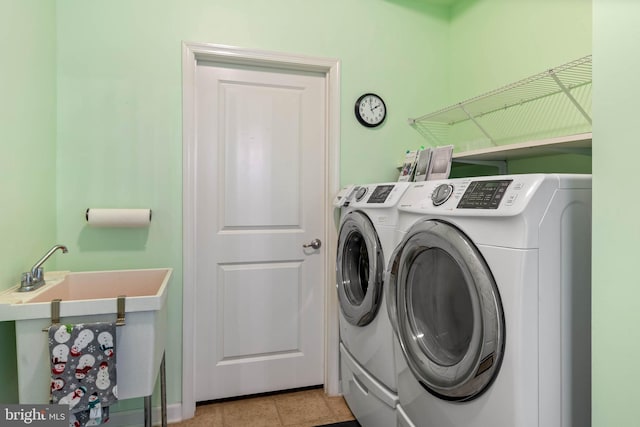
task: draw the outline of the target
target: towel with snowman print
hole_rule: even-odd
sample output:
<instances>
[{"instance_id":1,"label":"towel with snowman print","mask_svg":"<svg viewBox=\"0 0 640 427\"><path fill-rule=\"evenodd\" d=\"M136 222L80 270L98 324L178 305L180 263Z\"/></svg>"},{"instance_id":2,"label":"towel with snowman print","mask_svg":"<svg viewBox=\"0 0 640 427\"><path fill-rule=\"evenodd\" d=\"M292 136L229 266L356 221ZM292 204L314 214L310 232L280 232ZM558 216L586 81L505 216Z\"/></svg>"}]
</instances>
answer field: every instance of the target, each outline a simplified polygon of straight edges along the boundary
<instances>
[{"instance_id":1,"label":"towel with snowman print","mask_svg":"<svg viewBox=\"0 0 640 427\"><path fill-rule=\"evenodd\" d=\"M72 325L52 325L49 329L49 345L51 360L51 403L68 405L70 410L70 426L75 427L105 424L109 418L109 406L117 401L115 329L115 323L88 323Z\"/></svg>"}]
</instances>

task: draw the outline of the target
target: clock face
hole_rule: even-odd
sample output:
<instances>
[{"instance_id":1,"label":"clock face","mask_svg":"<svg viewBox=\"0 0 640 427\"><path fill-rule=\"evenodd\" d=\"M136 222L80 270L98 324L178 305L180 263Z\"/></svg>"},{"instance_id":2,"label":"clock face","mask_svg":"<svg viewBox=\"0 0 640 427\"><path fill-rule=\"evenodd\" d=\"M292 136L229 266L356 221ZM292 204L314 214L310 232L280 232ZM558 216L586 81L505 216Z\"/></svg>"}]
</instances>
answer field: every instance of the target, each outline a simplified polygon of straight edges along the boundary
<instances>
[{"instance_id":1,"label":"clock face","mask_svg":"<svg viewBox=\"0 0 640 427\"><path fill-rule=\"evenodd\" d=\"M371 93L367 93L358 98L355 104L355 113L356 117L361 124L367 127L374 127L380 125L384 120L386 116L386 107L384 102L378 95Z\"/></svg>"}]
</instances>

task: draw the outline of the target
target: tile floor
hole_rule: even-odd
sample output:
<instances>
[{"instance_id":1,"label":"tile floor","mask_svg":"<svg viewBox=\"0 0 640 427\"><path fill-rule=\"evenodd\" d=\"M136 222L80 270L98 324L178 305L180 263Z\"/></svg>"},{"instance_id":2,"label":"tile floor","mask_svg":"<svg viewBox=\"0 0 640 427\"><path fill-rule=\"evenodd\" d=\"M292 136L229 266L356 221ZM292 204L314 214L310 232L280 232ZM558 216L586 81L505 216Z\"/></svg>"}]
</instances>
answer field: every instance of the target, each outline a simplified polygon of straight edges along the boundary
<instances>
[{"instance_id":1,"label":"tile floor","mask_svg":"<svg viewBox=\"0 0 640 427\"><path fill-rule=\"evenodd\" d=\"M169 424L173 427L307 427L353 420L354 418L343 398L326 396L322 388L311 389L273 394L203 404L196 406L196 414L194 418L179 423Z\"/></svg>"}]
</instances>

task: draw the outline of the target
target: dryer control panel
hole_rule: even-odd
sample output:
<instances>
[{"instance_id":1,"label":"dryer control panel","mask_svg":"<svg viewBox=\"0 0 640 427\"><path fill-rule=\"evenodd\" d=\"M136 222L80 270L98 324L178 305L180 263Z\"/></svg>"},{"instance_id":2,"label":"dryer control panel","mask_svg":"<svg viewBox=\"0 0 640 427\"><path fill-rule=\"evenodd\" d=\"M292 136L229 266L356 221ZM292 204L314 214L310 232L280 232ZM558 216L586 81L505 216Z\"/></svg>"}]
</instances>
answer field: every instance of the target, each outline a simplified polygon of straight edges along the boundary
<instances>
[{"instance_id":1,"label":"dryer control panel","mask_svg":"<svg viewBox=\"0 0 640 427\"><path fill-rule=\"evenodd\" d=\"M380 185L376 186L367 201L367 203L383 203L387 200L395 186L396 185L389 185Z\"/></svg>"},{"instance_id":2,"label":"dryer control panel","mask_svg":"<svg viewBox=\"0 0 640 427\"><path fill-rule=\"evenodd\" d=\"M407 188L409 187L409 183L401 182L403 183L391 183L371 184L355 186L352 192L344 201L344 206L375 208L383 208L392 207L397 204Z\"/></svg>"}]
</instances>

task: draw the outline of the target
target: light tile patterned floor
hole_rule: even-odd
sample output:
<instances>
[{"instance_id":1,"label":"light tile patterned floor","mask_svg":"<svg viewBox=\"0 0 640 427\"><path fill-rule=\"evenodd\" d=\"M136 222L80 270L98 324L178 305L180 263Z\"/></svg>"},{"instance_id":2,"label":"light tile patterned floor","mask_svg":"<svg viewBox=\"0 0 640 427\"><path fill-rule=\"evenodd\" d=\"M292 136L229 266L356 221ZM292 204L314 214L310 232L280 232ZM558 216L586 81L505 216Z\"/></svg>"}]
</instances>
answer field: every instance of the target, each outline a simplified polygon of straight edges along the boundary
<instances>
[{"instance_id":1,"label":"light tile patterned floor","mask_svg":"<svg viewBox=\"0 0 640 427\"><path fill-rule=\"evenodd\" d=\"M334 423L355 419L342 397L327 397L322 388L314 389L218 402L196 406L196 416L192 419L170 425L174 427L312 427L318 425Z\"/></svg>"}]
</instances>

